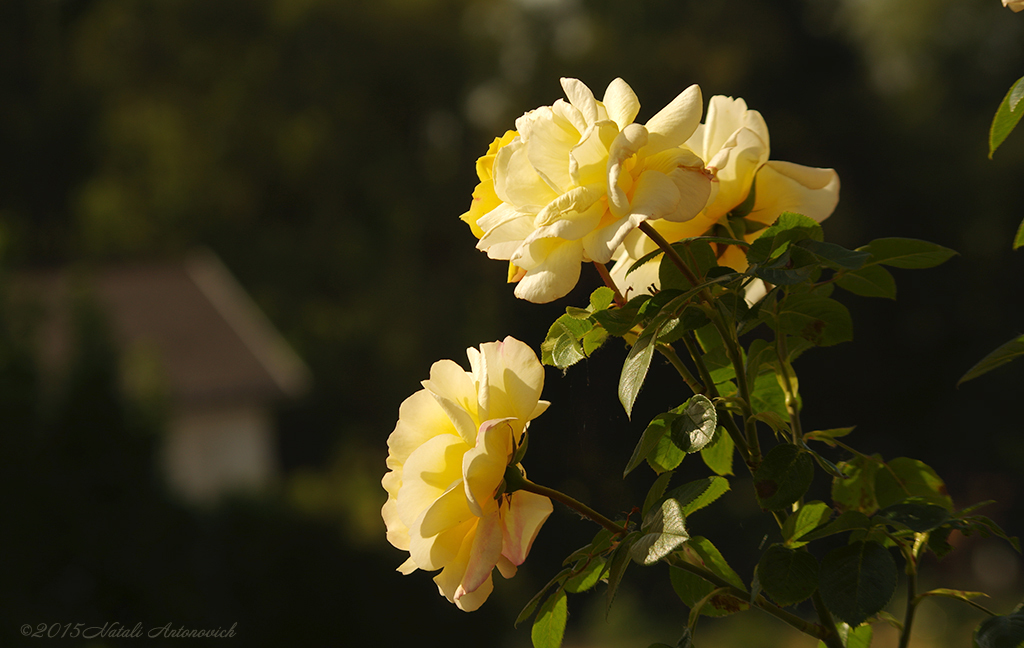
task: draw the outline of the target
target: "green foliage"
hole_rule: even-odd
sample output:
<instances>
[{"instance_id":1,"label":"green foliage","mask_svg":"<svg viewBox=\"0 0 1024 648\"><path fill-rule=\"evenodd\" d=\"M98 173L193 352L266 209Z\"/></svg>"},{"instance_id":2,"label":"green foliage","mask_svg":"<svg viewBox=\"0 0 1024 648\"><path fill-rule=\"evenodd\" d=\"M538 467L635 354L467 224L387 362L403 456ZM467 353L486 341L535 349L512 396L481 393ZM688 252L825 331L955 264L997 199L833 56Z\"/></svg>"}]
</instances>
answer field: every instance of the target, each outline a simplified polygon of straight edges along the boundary
<instances>
[{"instance_id":1,"label":"green foliage","mask_svg":"<svg viewBox=\"0 0 1024 648\"><path fill-rule=\"evenodd\" d=\"M694 536L686 545L682 553L688 562L702 566L740 590L746 589L742 581L736 573L728 564L714 545L704 537ZM673 588L683 603L692 609L716 589L714 585L691 572L673 566L670 570L670 576ZM700 615L716 617L729 615L749 608L748 602L730 594L720 593L709 600L700 610Z\"/></svg>"},{"instance_id":2,"label":"green foliage","mask_svg":"<svg viewBox=\"0 0 1024 648\"><path fill-rule=\"evenodd\" d=\"M890 461L877 472L875 479L875 492L879 506L884 508L902 502L909 497L914 497L939 506L949 511L953 511L953 504L943 481L930 466L916 459L901 457Z\"/></svg>"},{"instance_id":3,"label":"green foliage","mask_svg":"<svg viewBox=\"0 0 1024 648\"><path fill-rule=\"evenodd\" d=\"M767 510L780 510L796 501L805 494L813 479L814 463L810 455L797 446L783 443L776 446L769 451L754 476L754 486L760 507Z\"/></svg>"},{"instance_id":4,"label":"green foliage","mask_svg":"<svg viewBox=\"0 0 1024 648\"><path fill-rule=\"evenodd\" d=\"M1019 248L1024 247L1024 220L1022 220L1020 225L1019 225L1013 241L1012 248L1014 250L1021 249Z\"/></svg>"},{"instance_id":5,"label":"green foliage","mask_svg":"<svg viewBox=\"0 0 1024 648\"><path fill-rule=\"evenodd\" d=\"M722 426L718 426L711 442L700 451L701 457L704 462L712 471L721 476L733 475L732 467L735 445L732 439Z\"/></svg>"},{"instance_id":6,"label":"green foliage","mask_svg":"<svg viewBox=\"0 0 1024 648\"><path fill-rule=\"evenodd\" d=\"M819 586L822 597L830 611L849 625L855 627L884 608L895 592L898 576L897 567L887 548L875 542L856 542L833 550L822 559L820 567Z\"/></svg>"},{"instance_id":7,"label":"green foliage","mask_svg":"<svg viewBox=\"0 0 1024 648\"><path fill-rule=\"evenodd\" d=\"M1024 354L1024 334L1002 345L990 353L975 365L958 380L957 386L967 381L974 379Z\"/></svg>"},{"instance_id":8,"label":"green foliage","mask_svg":"<svg viewBox=\"0 0 1024 648\"><path fill-rule=\"evenodd\" d=\"M690 538L685 526L685 517L680 503L676 499L668 498L661 502L660 506L650 511L644 518L639 535L631 547L631 555L636 562L645 565L652 565L674 551Z\"/></svg>"},{"instance_id":9,"label":"green foliage","mask_svg":"<svg viewBox=\"0 0 1024 648\"><path fill-rule=\"evenodd\" d=\"M567 597L564 590L559 589L555 594L548 598L540 608L531 630L531 638L534 648L559 648L563 639L567 618Z\"/></svg>"},{"instance_id":10,"label":"green foliage","mask_svg":"<svg viewBox=\"0 0 1024 648\"><path fill-rule=\"evenodd\" d=\"M788 516L784 523L781 531L784 542L787 547L798 548L807 544L799 539L804 535L825 523L831 517L831 510L828 505L823 502L815 500L804 504L795 512Z\"/></svg>"},{"instance_id":11,"label":"green foliage","mask_svg":"<svg viewBox=\"0 0 1024 648\"><path fill-rule=\"evenodd\" d=\"M957 254L954 250L930 242L909 238L880 238L873 241L857 250L871 254L870 264L881 264L893 267L907 269L921 269L934 267L943 263Z\"/></svg>"},{"instance_id":12,"label":"green foliage","mask_svg":"<svg viewBox=\"0 0 1024 648\"><path fill-rule=\"evenodd\" d=\"M667 497L675 499L680 503L684 516L689 516L693 513L711 504L730 489L729 482L724 477L714 476L690 482L674 489L668 493Z\"/></svg>"},{"instance_id":13,"label":"green foliage","mask_svg":"<svg viewBox=\"0 0 1024 648\"><path fill-rule=\"evenodd\" d=\"M873 630L871 625L864 624L852 629L847 623L839 623L838 627L840 638L846 648L869 648L873 637ZM825 642L819 640L818 648L826 648Z\"/></svg>"},{"instance_id":14,"label":"green foliage","mask_svg":"<svg viewBox=\"0 0 1024 648\"><path fill-rule=\"evenodd\" d=\"M699 394L691 397L688 401L669 412L657 416L645 430L624 472L624 477L646 458L655 471L659 473L676 468L687 453L699 452L712 440L717 423L717 413L715 408L705 396Z\"/></svg>"},{"instance_id":15,"label":"green foliage","mask_svg":"<svg viewBox=\"0 0 1024 648\"><path fill-rule=\"evenodd\" d=\"M1010 88L997 109L990 128L989 139L989 158L991 159L995 151L1005 140L1018 124L1024 112L1024 107L1020 106L1021 99L1024 98L1024 76L1015 82Z\"/></svg>"},{"instance_id":16,"label":"green foliage","mask_svg":"<svg viewBox=\"0 0 1024 648\"><path fill-rule=\"evenodd\" d=\"M877 456L873 457L858 455L848 461L839 463L838 467L846 476L841 478L837 477L833 479L831 494L836 506L842 511L858 511L867 515L873 514L879 507L875 492L875 478L881 466L881 458Z\"/></svg>"},{"instance_id":17,"label":"green foliage","mask_svg":"<svg viewBox=\"0 0 1024 648\"><path fill-rule=\"evenodd\" d=\"M837 285L842 288L857 295L868 297L878 297L890 299L896 299L896 287L895 280L890 272L880 265L870 265L854 271L842 274L837 280Z\"/></svg>"},{"instance_id":18,"label":"green foliage","mask_svg":"<svg viewBox=\"0 0 1024 648\"><path fill-rule=\"evenodd\" d=\"M633 405L646 377L656 345L656 340L658 328L645 330L630 349L623 366L618 389L619 399L629 417L631 414Z\"/></svg>"},{"instance_id":19,"label":"green foliage","mask_svg":"<svg viewBox=\"0 0 1024 648\"><path fill-rule=\"evenodd\" d=\"M1024 644L1024 606L1018 606L1010 615L998 616L987 619L979 624L973 635L973 648L1021 648Z\"/></svg>"},{"instance_id":20,"label":"green foliage","mask_svg":"<svg viewBox=\"0 0 1024 648\"><path fill-rule=\"evenodd\" d=\"M811 294L798 294L789 296L776 306L776 318L768 320L768 324L780 334L794 335L804 339L817 346L830 346L852 339L852 321L846 307L832 299Z\"/></svg>"},{"instance_id":21,"label":"green foliage","mask_svg":"<svg viewBox=\"0 0 1024 648\"><path fill-rule=\"evenodd\" d=\"M791 548L778 544L773 544L763 554L757 565L758 579L764 591L781 606L788 606L805 600L811 596L818 587L818 561L807 551Z\"/></svg>"},{"instance_id":22,"label":"green foliage","mask_svg":"<svg viewBox=\"0 0 1024 648\"><path fill-rule=\"evenodd\" d=\"M820 224L803 215L785 212L753 242L747 253L748 262L752 265L761 265L770 260L778 257L788 249L791 243L809 239L820 242L824 240L823 234Z\"/></svg>"}]
</instances>

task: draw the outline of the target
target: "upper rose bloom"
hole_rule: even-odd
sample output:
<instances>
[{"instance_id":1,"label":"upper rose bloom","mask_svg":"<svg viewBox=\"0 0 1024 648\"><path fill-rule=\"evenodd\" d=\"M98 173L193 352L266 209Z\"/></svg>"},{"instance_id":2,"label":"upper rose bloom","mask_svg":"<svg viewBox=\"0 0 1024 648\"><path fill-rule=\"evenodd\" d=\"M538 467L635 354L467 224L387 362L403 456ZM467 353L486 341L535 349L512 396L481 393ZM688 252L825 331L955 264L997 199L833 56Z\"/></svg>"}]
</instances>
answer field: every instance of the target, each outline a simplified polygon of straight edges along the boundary
<instances>
[{"instance_id":1,"label":"upper rose bloom","mask_svg":"<svg viewBox=\"0 0 1024 648\"><path fill-rule=\"evenodd\" d=\"M434 579L443 595L464 611L476 610L492 592L492 571L496 566L504 577L511 578L526 557L541 526L553 509L549 498L521 490L495 498L508 466L529 422L545 411L549 403L539 399L543 384L543 368L532 350L524 343L508 336L503 342L484 343L479 349L468 348L471 370L467 372L450 359L435 363L423 388L401 403L399 420L389 440L388 472L381 482L389 496L382 510L389 541L396 547L410 552L410 558L398 568L405 575L417 569L442 570Z\"/></svg>"},{"instance_id":2,"label":"upper rose bloom","mask_svg":"<svg viewBox=\"0 0 1024 648\"><path fill-rule=\"evenodd\" d=\"M820 222L830 215L838 202L839 178L834 170L808 167L786 162L769 161L769 138L767 126L759 112L748 110L744 100L715 95L710 99L706 123L699 126L686 144L698 153L716 175L718 190L712 202L696 217L685 223L659 221L651 224L670 242L707 234L715 224L725 222L728 214L745 203L755 184L754 201L745 219L768 225L772 223L784 212L797 212ZM658 284L658 262L647 263L625 277L626 271L638 258L657 249L655 243L638 231L626 237L623 247L615 254L618 260L611 273L621 291L632 290L634 294L647 292L649 286ZM743 271L747 266L744 251L735 246L727 246L719 251L719 264ZM735 235L748 241L756 239L759 231Z\"/></svg>"},{"instance_id":3,"label":"upper rose bloom","mask_svg":"<svg viewBox=\"0 0 1024 648\"><path fill-rule=\"evenodd\" d=\"M1017 12L1024 10L1024 0L1002 0L1004 7L1009 7L1012 11Z\"/></svg>"},{"instance_id":4,"label":"upper rose bloom","mask_svg":"<svg viewBox=\"0 0 1024 648\"><path fill-rule=\"evenodd\" d=\"M495 141L477 166L480 181L470 210L462 216L480 239L477 247L494 259L510 260L510 281L518 281L515 296L537 303L548 302L567 294L579 280L581 262L608 262L625 237L644 220L659 219L681 222L691 219L706 205L713 183L700 158L683 144L700 124L702 100L699 88L694 84L643 125L633 123L640 105L631 88L619 78L609 84L602 101L597 101L589 88L577 79L560 80L568 99L526 113L516 121L516 130Z\"/></svg>"}]
</instances>

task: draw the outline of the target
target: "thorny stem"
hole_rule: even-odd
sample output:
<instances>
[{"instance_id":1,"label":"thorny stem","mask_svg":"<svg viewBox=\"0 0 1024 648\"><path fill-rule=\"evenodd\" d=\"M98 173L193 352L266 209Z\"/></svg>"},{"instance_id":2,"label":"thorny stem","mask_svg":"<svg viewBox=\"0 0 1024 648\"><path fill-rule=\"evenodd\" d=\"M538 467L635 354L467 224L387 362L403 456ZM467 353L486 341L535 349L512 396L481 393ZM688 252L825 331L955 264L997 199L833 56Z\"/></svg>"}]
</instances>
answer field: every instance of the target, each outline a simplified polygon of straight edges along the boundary
<instances>
[{"instance_id":1,"label":"thorny stem","mask_svg":"<svg viewBox=\"0 0 1024 648\"><path fill-rule=\"evenodd\" d=\"M618 306L622 306L626 304L626 300L618 289L607 268L604 264L596 262L592 262L606 286L613 290L614 294L614 301Z\"/></svg>"},{"instance_id":2,"label":"thorny stem","mask_svg":"<svg viewBox=\"0 0 1024 648\"><path fill-rule=\"evenodd\" d=\"M791 428L794 444L803 438L802 425L800 420L797 397L792 388L792 378L789 373L788 353L784 334L778 334L777 339L776 350L783 379L782 387L784 391L786 408L790 418Z\"/></svg>"},{"instance_id":3,"label":"thorny stem","mask_svg":"<svg viewBox=\"0 0 1024 648\"><path fill-rule=\"evenodd\" d=\"M735 369L743 416L746 441L745 445L748 451L747 464L754 471L761 461L760 445L756 430L756 424L752 419L752 412L750 404L750 393L742 360L742 354L734 331L727 326L714 304L710 292L706 288L700 292L701 299L709 305L709 315L720 335L730 360ZM679 270L690 284L695 287L700 285L700 280L688 266L679 254L663 236L647 222L643 222L638 226L642 232L652 239ZM691 346L687 345L695 361L700 357ZM706 384L711 384L706 377L702 376Z\"/></svg>"},{"instance_id":4,"label":"thorny stem","mask_svg":"<svg viewBox=\"0 0 1024 648\"><path fill-rule=\"evenodd\" d=\"M919 551L926 541L927 534L916 534L914 545L903 552L906 563L906 571L908 579L907 590L907 606L904 618L902 633L899 640L898 648L907 648L910 638L918 601L915 600L917 596L917 560Z\"/></svg>"},{"instance_id":5,"label":"thorny stem","mask_svg":"<svg viewBox=\"0 0 1024 648\"><path fill-rule=\"evenodd\" d=\"M760 594L756 599L751 602L752 605L776 617L804 633L819 639L827 639L827 630L816 624L811 623L771 603ZM730 595L745 601L749 600L749 594L708 570L688 562L677 554L670 556L668 562L673 566L696 575L718 587L727 588Z\"/></svg>"},{"instance_id":6,"label":"thorny stem","mask_svg":"<svg viewBox=\"0 0 1024 648\"><path fill-rule=\"evenodd\" d=\"M532 482L523 477L514 484L517 490L522 490L548 497L565 505L578 513L618 535L625 535L629 530L624 526L617 524L588 506L569 496L559 491Z\"/></svg>"},{"instance_id":7,"label":"thorny stem","mask_svg":"<svg viewBox=\"0 0 1024 648\"><path fill-rule=\"evenodd\" d=\"M695 342L690 335L683 335L682 340L697 367L702 380L707 387L707 396L712 399L720 397L717 389L704 362ZM733 440L734 444L739 450L744 461L750 467L750 454L746 439L738 428L728 412L722 409L719 415L719 421Z\"/></svg>"},{"instance_id":8,"label":"thorny stem","mask_svg":"<svg viewBox=\"0 0 1024 648\"><path fill-rule=\"evenodd\" d=\"M664 355L677 371L687 385L693 392L702 394L706 392L706 387L699 382L692 374L679 357L671 346L666 344L658 344L656 349Z\"/></svg>"},{"instance_id":9,"label":"thorny stem","mask_svg":"<svg viewBox=\"0 0 1024 648\"><path fill-rule=\"evenodd\" d=\"M825 637L821 637L827 648L844 648L839 632L831 613L827 608L821 596L820 592L816 590L813 595L812 599L814 607L820 620L824 626L827 633Z\"/></svg>"}]
</instances>

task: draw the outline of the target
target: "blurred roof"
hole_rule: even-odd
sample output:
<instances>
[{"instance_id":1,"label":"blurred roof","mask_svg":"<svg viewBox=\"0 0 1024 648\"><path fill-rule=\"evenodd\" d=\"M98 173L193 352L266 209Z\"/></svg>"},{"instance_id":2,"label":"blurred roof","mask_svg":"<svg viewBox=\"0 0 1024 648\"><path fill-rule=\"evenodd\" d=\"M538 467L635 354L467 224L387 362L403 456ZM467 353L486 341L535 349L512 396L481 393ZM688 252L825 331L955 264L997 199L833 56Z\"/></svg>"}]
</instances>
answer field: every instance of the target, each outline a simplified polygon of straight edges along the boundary
<instances>
[{"instance_id":1,"label":"blurred roof","mask_svg":"<svg viewBox=\"0 0 1024 648\"><path fill-rule=\"evenodd\" d=\"M294 398L305 393L311 381L308 369L214 253L205 251L193 254L182 261L112 266L82 275L67 269L23 275L14 283L23 296L38 302L46 311L40 330L43 366L50 368L62 367L69 357L71 296L82 287L104 308L119 348L125 353L140 349L156 351L173 399L194 404L221 400Z\"/></svg>"}]
</instances>

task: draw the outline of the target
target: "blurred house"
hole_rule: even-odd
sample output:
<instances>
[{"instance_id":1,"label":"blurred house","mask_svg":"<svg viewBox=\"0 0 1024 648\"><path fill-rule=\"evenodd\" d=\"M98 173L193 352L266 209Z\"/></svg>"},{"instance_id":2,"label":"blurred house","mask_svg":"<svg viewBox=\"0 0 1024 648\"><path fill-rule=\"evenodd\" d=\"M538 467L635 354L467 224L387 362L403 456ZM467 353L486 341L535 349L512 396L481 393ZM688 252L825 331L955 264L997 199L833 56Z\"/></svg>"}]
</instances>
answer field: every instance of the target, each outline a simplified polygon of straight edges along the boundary
<instances>
[{"instance_id":1,"label":"blurred house","mask_svg":"<svg viewBox=\"0 0 1024 648\"><path fill-rule=\"evenodd\" d=\"M226 494L240 492L257 493L275 485L278 470L273 412L274 404L303 395L310 383L310 372L216 256L204 251L179 262L126 265L106 268L81 276L63 270L22 277L16 284L19 292L24 292L43 308L40 336L43 366L57 375L70 356L70 307L75 290L85 289L105 312L122 357L122 382L129 393L146 391L158 382L169 399L169 419L161 454L162 468L169 486L178 495L196 503L213 503Z\"/></svg>"}]
</instances>

